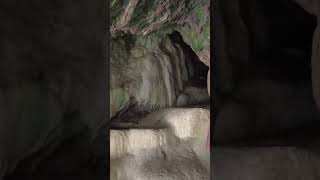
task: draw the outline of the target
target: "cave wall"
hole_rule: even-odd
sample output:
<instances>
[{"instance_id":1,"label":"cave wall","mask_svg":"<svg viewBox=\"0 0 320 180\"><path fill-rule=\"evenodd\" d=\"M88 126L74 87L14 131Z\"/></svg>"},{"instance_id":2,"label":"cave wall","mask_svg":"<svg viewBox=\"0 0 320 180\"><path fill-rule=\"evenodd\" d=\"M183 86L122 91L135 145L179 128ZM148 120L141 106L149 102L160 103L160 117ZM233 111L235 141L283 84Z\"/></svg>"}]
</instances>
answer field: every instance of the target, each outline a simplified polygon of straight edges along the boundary
<instances>
[{"instance_id":1,"label":"cave wall","mask_svg":"<svg viewBox=\"0 0 320 180\"><path fill-rule=\"evenodd\" d=\"M130 1L117 0L111 1L111 35L112 39L111 60L112 65L111 74L112 78L111 89L111 117L118 115L132 107L140 110L137 111L148 111L155 110L160 108L200 103L209 99L207 90L202 87L198 87L189 83L193 78L197 76L197 68L194 62L191 61L195 58L186 51L193 51L198 59L207 66L210 66L210 29L209 4L207 0L195 1L173 1L167 2L159 0L145 1L128 0ZM190 49L172 39L178 35L183 37L183 43L188 45Z\"/></svg>"},{"instance_id":2,"label":"cave wall","mask_svg":"<svg viewBox=\"0 0 320 180\"><path fill-rule=\"evenodd\" d=\"M319 175L319 154L316 152L307 150L302 148L286 147L270 147L250 148L244 147L240 148L222 147L223 148L217 147L214 152L212 158L213 159L215 172L213 176L214 179L227 180L236 180L255 179L266 180L299 179L316 180ZM227 168L230 171L226 171Z\"/></svg>"},{"instance_id":3,"label":"cave wall","mask_svg":"<svg viewBox=\"0 0 320 180\"><path fill-rule=\"evenodd\" d=\"M249 1L217 1L216 16L216 46L215 53L217 58L216 65L217 74L215 78L217 89L215 93L217 97L217 115L214 140L217 144L244 140L250 138L263 138L293 134L301 127L309 128L318 123L319 113L315 103L318 95L312 95L312 91L316 92L317 82L315 60L310 64L309 48L311 51L312 37L311 33L315 22L312 16L308 14L293 1L281 1L278 8L270 8L275 4L271 2L257 1L253 3ZM289 22L297 24L290 24L278 31L274 24L292 18ZM304 44L302 49L295 44L309 42L309 46ZM282 14L281 18L275 19L270 15ZM303 37L294 38L298 33L305 33ZM286 39L290 39L289 43L283 43ZM313 69L312 74L313 79L311 84L311 69ZM280 7L284 7L282 13Z\"/></svg>"},{"instance_id":4,"label":"cave wall","mask_svg":"<svg viewBox=\"0 0 320 180\"><path fill-rule=\"evenodd\" d=\"M234 67L237 66L252 62L252 57L255 52L262 51L267 43L268 36L267 27L264 15L261 9L261 4L255 1L250 1L250 3L242 3L239 1L220 1L216 1L215 16L215 43L217 44L215 54L217 61L215 62L217 67L215 68L217 76L215 80L217 84L217 97L218 99L226 94L230 93L236 85L239 74L239 70ZM242 4L250 4L247 7Z\"/></svg>"},{"instance_id":5,"label":"cave wall","mask_svg":"<svg viewBox=\"0 0 320 180\"><path fill-rule=\"evenodd\" d=\"M146 35L152 33L152 32L161 30L161 34L166 35L168 31L177 30L181 33L184 39L193 49L198 55L201 61L208 65L210 61L210 23L209 10L210 4L208 0L203 0L197 1L193 0L189 1L185 0L176 0L168 2L160 0L153 0L149 1L145 0L141 1L133 0L126 1L122 0L113 0L111 3L111 19L112 17L111 34L113 37L118 36L124 33L128 33L136 35Z\"/></svg>"},{"instance_id":6,"label":"cave wall","mask_svg":"<svg viewBox=\"0 0 320 180\"><path fill-rule=\"evenodd\" d=\"M1 49L0 74L0 178L14 170L20 161L45 149L49 152L53 152L63 140L70 138L77 134L86 134L89 138L83 142L90 142L89 137L95 135L98 128L107 120L107 104L104 100L107 95L106 62L102 43L106 34L103 30L105 19L104 11L105 4L101 1L45 1L1 1L0 19L2 23L0 30L1 35L0 44ZM37 163L31 166L37 167Z\"/></svg>"},{"instance_id":7,"label":"cave wall","mask_svg":"<svg viewBox=\"0 0 320 180\"><path fill-rule=\"evenodd\" d=\"M175 0L171 1L155 0L112 0L111 5L112 24L111 29L111 97L110 102L111 106L110 151L110 179L160 179L164 177L168 179L209 179L209 150L206 145L210 123L209 119L210 115L208 108L209 100L207 84L208 70L210 66L210 31L209 0Z\"/></svg>"},{"instance_id":8,"label":"cave wall","mask_svg":"<svg viewBox=\"0 0 320 180\"><path fill-rule=\"evenodd\" d=\"M319 40L320 31L319 24L320 8L320 4L318 1L312 0L296 0L306 11L317 17L317 26L314 32L314 34L312 46L312 55L311 59L312 59L311 63L312 71L313 93L317 104L320 109L320 59L319 52L320 52L319 48L319 44L320 38Z\"/></svg>"},{"instance_id":9,"label":"cave wall","mask_svg":"<svg viewBox=\"0 0 320 180\"><path fill-rule=\"evenodd\" d=\"M112 43L111 68L111 93L110 91L111 112L110 117L113 117L117 112L130 106L135 105L142 111L149 111L166 107L170 107L176 104L179 95L183 90L187 81L189 80L193 73L193 69L190 60L184 54L180 46L173 43L167 36L156 49L140 45L133 45L133 47L129 49L125 49L125 45L131 42L123 42L123 39L115 40Z\"/></svg>"},{"instance_id":10,"label":"cave wall","mask_svg":"<svg viewBox=\"0 0 320 180\"><path fill-rule=\"evenodd\" d=\"M37 1L19 2L6 0L0 2L1 8L0 17L2 24L1 32L0 91L0 178L5 175L14 171L18 164L26 158L41 152L47 157L58 148L62 142L75 136L82 138L80 142L89 142L85 147L78 147L86 149L92 140L109 121L109 117L125 105L129 97L135 96L140 105L155 107L170 106L176 102L179 98L177 91L185 95L180 102L185 103L185 96L193 96L200 93L204 100L208 98L206 90L194 88L183 89L184 83L192 74L192 68L179 44L173 42L167 35L173 32L178 31L200 60L206 65L210 64L209 4L207 0L197 1L163 1L111 0L111 10L112 24L111 28L112 42L116 50L112 49L111 69L115 71L111 84L113 90L111 94L112 114L108 117L107 86L107 69L108 58L105 56L109 50L105 45L107 32L105 15L108 11L104 1ZM133 46L117 39L127 36L133 36L135 40ZM43 160L39 157L29 165L30 169L37 166ZM127 91L131 87L137 88L149 87L139 92ZM159 93L167 94L168 98L160 98ZM116 76L128 72L118 81ZM147 75L147 79L139 81Z\"/></svg>"}]
</instances>

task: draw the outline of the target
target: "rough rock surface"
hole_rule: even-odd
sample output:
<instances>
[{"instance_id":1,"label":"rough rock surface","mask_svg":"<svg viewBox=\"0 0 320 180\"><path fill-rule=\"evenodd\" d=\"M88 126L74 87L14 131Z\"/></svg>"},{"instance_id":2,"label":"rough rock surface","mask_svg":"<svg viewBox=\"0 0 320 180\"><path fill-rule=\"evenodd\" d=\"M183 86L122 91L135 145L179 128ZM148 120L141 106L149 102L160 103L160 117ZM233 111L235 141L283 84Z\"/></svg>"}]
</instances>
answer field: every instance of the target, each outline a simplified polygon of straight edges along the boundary
<instances>
[{"instance_id":1,"label":"rough rock surface","mask_svg":"<svg viewBox=\"0 0 320 180\"><path fill-rule=\"evenodd\" d=\"M315 180L319 178L320 174L320 157L318 153L313 151L309 151L304 149L292 147L275 147L253 148L239 148L217 147L213 150L212 157L212 165L214 170L213 179L226 180L281 180L285 179L300 180Z\"/></svg>"},{"instance_id":2,"label":"rough rock surface","mask_svg":"<svg viewBox=\"0 0 320 180\"><path fill-rule=\"evenodd\" d=\"M211 158L214 171L211 178L220 180L291 179L303 179L312 180L319 179L319 151L318 147L319 137L319 123L320 115L314 100L319 101L319 67L318 60L319 28L315 31L313 39L312 66L309 65L309 53L312 37L310 32L314 29L315 22L312 16L307 13L292 1L232 1L217 0L218 5L216 22L217 42L216 56L217 54L218 85L219 107L215 126L214 147ZM319 1L297 0L309 13L316 15L319 11ZM312 69L312 87L311 82L310 69ZM300 26L301 28L293 29Z\"/></svg>"},{"instance_id":3,"label":"rough rock surface","mask_svg":"<svg viewBox=\"0 0 320 180\"><path fill-rule=\"evenodd\" d=\"M287 83L282 83L266 80L259 79L245 82L244 81L242 86L236 89L236 98L225 100L224 104L220 107L215 126L216 127L214 139L219 142L243 139L250 137L254 137L271 135L275 135L280 133L293 132L297 129L306 125L310 125L317 122L320 117L314 104L311 92L311 88L306 88L304 84L294 85ZM300 105L304 103L304 107ZM245 101L240 100L245 99Z\"/></svg>"},{"instance_id":4,"label":"rough rock surface","mask_svg":"<svg viewBox=\"0 0 320 180\"><path fill-rule=\"evenodd\" d=\"M208 93L211 93L206 89L193 86L187 86L181 93L178 97L177 99L176 106L194 105L200 104L204 102L208 102L209 100Z\"/></svg>"},{"instance_id":5,"label":"rough rock surface","mask_svg":"<svg viewBox=\"0 0 320 180\"><path fill-rule=\"evenodd\" d=\"M60 0L52 2L46 0L40 1L19 2L11 1L0 1L1 8L0 19L3 23L0 30L1 35L0 42L0 131L0 177L13 171L18 163L25 158L35 154L41 149L50 147L46 152L52 152L62 141L79 133L94 135L97 128L106 120L105 109L107 102L103 101L106 96L106 66L101 44L104 38L103 25L105 18L103 11L104 3L100 1L64 1Z\"/></svg>"},{"instance_id":6,"label":"rough rock surface","mask_svg":"<svg viewBox=\"0 0 320 180\"><path fill-rule=\"evenodd\" d=\"M138 112L148 112L167 107L188 105L202 103L208 101L209 97L205 87L194 82L203 81L200 76L203 70L199 73L198 63L205 67L201 62L186 53L185 46L174 41L168 36L158 42L157 37L151 35L140 37L130 36L112 39L111 47L111 70L110 117L118 117L130 110L134 109Z\"/></svg>"},{"instance_id":7,"label":"rough rock surface","mask_svg":"<svg viewBox=\"0 0 320 180\"><path fill-rule=\"evenodd\" d=\"M122 40L114 41L112 43L111 68L111 90L110 94L111 108L111 118L119 111L135 103L141 110L147 111L176 105L177 98L184 88L188 80L192 77L193 69L189 58L185 56L180 46L174 43L167 37L154 49L149 48L141 45L136 45L126 51L125 46L120 43L127 43Z\"/></svg>"},{"instance_id":8,"label":"rough rock surface","mask_svg":"<svg viewBox=\"0 0 320 180\"><path fill-rule=\"evenodd\" d=\"M168 108L179 106L188 106L205 102L210 100L206 88L206 77L201 74L208 71L206 66L210 66L210 31L209 0L112 0L111 5L111 17L112 21L111 32L112 37L111 44L111 74L112 78L111 89L111 107L112 129L110 135L110 154L111 180L151 179L209 179L209 152L205 145L209 126L209 111L196 108ZM202 64L206 68L198 68L193 59ZM149 114L142 118L146 110ZM121 124L125 122L131 122L131 124ZM128 118L130 114L135 117Z\"/></svg>"},{"instance_id":9,"label":"rough rock surface","mask_svg":"<svg viewBox=\"0 0 320 180\"><path fill-rule=\"evenodd\" d=\"M217 83L217 91L218 95L230 93L237 84L238 77L239 75L238 68L243 67L239 65L247 63L252 65L252 56L257 52L261 52L267 48L269 34L264 12L260 1L250 0L248 2L227 0L217 0L214 11L215 23L214 28L215 35L214 40L216 45L215 50L215 56L217 59L215 62L216 68L215 66L216 75L215 80Z\"/></svg>"},{"instance_id":10,"label":"rough rock surface","mask_svg":"<svg viewBox=\"0 0 320 180\"><path fill-rule=\"evenodd\" d=\"M175 0L171 1L155 0L131 0L127 1L121 0L113 0L111 3L111 14L112 20L111 33L113 37L119 37L125 34L129 34L139 36L143 36L153 34L159 37L155 39L162 39L167 34L174 31L180 32L184 40L195 52L200 60L205 64L210 67L210 1L206 0Z\"/></svg>"},{"instance_id":11,"label":"rough rock surface","mask_svg":"<svg viewBox=\"0 0 320 180\"><path fill-rule=\"evenodd\" d=\"M215 138L222 140L237 138L241 139L245 136L273 136L280 133L293 133L299 128L304 128L320 120L314 100L318 101L318 81L317 51L313 50L312 61L312 65L309 64L313 30L316 24L314 17L306 12L294 2L282 1L277 8L272 8L273 4L269 1L254 1L254 3L246 3L241 1L234 3L217 0L216 17L217 48L215 53L217 57L216 66L217 74L215 95L218 101L218 113ZM316 47L317 32L313 39L314 50ZM305 33L300 37L296 37L296 33ZM302 28L292 29L298 26ZM231 112L238 114L233 116ZM314 94L312 99L312 89ZM241 29L236 31L233 29Z\"/></svg>"},{"instance_id":12,"label":"rough rock surface","mask_svg":"<svg viewBox=\"0 0 320 180\"><path fill-rule=\"evenodd\" d=\"M193 0L189 1L185 0L174 0L170 1L156 0L130 0L126 1L122 0L113 0L111 3L111 11L112 21L111 34L114 36L118 36L119 34L128 33L136 35L146 35L161 30L162 34L166 34L165 32L176 30L180 32L185 40L199 56L199 57L207 66L210 62L210 12L209 14L210 1L206 0Z\"/></svg>"},{"instance_id":13,"label":"rough rock surface","mask_svg":"<svg viewBox=\"0 0 320 180\"><path fill-rule=\"evenodd\" d=\"M206 139L207 131L210 121L210 111L200 108L168 108L152 113L140 121L140 124L134 129L111 130L110 135L110 154L111 180L123 180L148 179L152 180L171 179L208 179L210 166L209 158L210 154L206 146Z\"/></svg>"}]
</instances>

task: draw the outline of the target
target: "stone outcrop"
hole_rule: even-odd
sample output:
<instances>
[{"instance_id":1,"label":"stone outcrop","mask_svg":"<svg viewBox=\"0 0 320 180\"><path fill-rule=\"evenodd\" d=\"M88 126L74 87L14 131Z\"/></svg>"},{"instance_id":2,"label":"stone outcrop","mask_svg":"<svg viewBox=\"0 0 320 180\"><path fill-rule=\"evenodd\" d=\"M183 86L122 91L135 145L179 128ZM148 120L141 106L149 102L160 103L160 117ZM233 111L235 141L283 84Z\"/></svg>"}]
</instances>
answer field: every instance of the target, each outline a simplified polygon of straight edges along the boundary
<instances>
[{"instance_id":1,"label":"stone outcrop","mask_svg":"<svg viewBox=\"0 0 320 180\"><path fill-rule=\"evenodd\" d=\"M138 179L151 179L155 180L166 179L209 179L210 159L210 153L206 145L207 130L210 123L210 114L209 110L198 108L168 108L152 113L141 120L137 126L133 129L111 130L110 135L110 156L111 180L128 180L133 178Z\"/></svg>"},{"instance_id":2,"label":"stone outcrop","mask_svg":"<svg viewBox=\"0 0 320 180\"><path fill-rule=\"evenodd\" d=\"M210 2L207 0L201 0L197 1L193 0L189 1L183 0L166 1L158 0L143 1L133 0L126 1L120 0L113 0L111 3L111 14L112 20L111 33L114 38L125 34L129 34L139 36L143 36L156 33L160 38L171 32L176 31L180 32L184 40L195 52L200 60L205 64L210 67Z\"/></svg>"},{"instance_id":3,"label":"stone outcrop","mask_svg":"<svg viewBox=\"0 0 320 180\"><path fill-rule=\"evenodd\" d=\"M153 49L140 45L134 46L133 48L126 50L124 45L120 42L112 41L111 70L111 93L110 91L111 112L110 117L114 116L119 111L135 103L142 111L149 111L160 108L169 107L176 105L177 98L184 88L186 83L190 78L193 71L190 59L185 56L181 48L178 44L174 44L168 37L162 41L159 46Z\"/></svg>"},{"instance_id":4,"label":"stone outcrop","mask_svg":"<svg viewBox=\"0 0 320 180\"><path fill-rule=\"evenodd\" d=\"M140 1L136 0L122 1L124 0L113 0L111 3L111 12L112 20L111 33L113 36L117 36L126 33L137 35L146 35L151 33L160 31L164 34L171 31L176 30L180 32L185 40L199 56L199 57L204 63L208 65L210 61L210 12L209 10L210 4L208 0L198 0L200 1L193 0L189 1L185 0L175 0L171 1L155 0L149 0L151 1L144 0Z\"/></svg>"}]
</instances>

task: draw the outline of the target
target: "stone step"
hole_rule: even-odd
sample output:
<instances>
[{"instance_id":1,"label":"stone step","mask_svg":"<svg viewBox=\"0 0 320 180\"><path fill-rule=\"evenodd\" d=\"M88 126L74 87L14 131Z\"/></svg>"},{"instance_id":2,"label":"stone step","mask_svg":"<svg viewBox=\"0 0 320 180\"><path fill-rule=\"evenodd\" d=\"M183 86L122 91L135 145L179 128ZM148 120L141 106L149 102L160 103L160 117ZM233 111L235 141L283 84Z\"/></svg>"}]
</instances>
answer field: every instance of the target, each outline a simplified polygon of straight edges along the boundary
<instances>
[{"instance_id":1,"label":"stone step","mask_svg":"<svg viewBox=\"0 0 320 180\"><path fill-rule=\"evenodd\" d=\"M158 129L154 128L145 129L135 127L131 129L129 128L113 130L110 131L110 179L113 180L163 180L180 180L209 179L209 174L210 162L209 164L210 154L209 150L206 144L207 135L210 127L210 110L199 108L168 108L150 114L141 120L139 124L143 127L162 127Z\"/></svg>"}]
</instances>

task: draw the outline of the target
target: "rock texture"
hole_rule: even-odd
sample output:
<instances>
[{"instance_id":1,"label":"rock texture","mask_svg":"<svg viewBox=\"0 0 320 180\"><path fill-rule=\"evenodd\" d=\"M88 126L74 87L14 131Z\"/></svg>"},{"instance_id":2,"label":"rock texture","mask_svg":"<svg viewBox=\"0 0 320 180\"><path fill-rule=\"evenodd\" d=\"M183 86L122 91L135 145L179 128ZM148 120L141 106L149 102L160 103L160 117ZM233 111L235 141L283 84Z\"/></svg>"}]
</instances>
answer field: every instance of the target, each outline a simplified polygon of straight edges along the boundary
<instances>
[{"instance_id":1,"label":"rock texture","mask_svg":"<svg viewBox=\"0 0 320 180\"><path fill-rule=\"evenodd\" d=\"M169 32L173 30L178 30L182 35L185 40L195 51L203 62L208 65L210 61L210 15L209 10L210 4L208 0L191 1L181 0L168 1L158 0L153 0L149 1L145 0L141 1L135 0L123 1L125 0L113 0L111 3L111 13L112 19L111 34L114 36L118 36L118 34L127 33L138 35L146 35L151 33L160 31L165 32Z\"/></svg>"},{"instance_id":2,"label":"rock texture","mask_svg":"<svg viewBox=\"0 0 320 180\"><path fill-rule=\"evenodd\" d=\"M184 40L196 53L199 59L205 64L210 67L210 2L206 0L195 1L195 0L188 1L184 0L165 1L159 0L144 1L132 0L127 1L121 0L113 0L111 3L111 12L112 20L111 33L113 37L118 37L124 34L129 34L139 36L143 36L151 34L155 34L160 39L170 32L176 31L180 32Z\"/></svg>"},{"instance_id":3,"label":"rock texture","mask_svg":"<svg viewBox=\"0 0 320 180\"><path fill-rule=\"evenodd\" d=\"M135 129L111 130L110 135L111 180L117 180L150 179L154 180L167 179L209 179L209 175L208 170L210 169L209 152L206 146L206 137L207 131L210 121L210 111L200 108L171 108L161 110L153 113L142 119L139 124Z\"/></svg>"},{"instance_id":4,"label":"rock texture","mask_svg":"<svg viewBox=\"0 0 320 180\"><path fill-rule=\"evenodd\" d=\"M296 180L300 179L309 180L316 180L319 176L319 168L320 158L318 153L299 148L289 147L275 147L253 148L234 148L222 147L220 148L215 148L212 157L213 166L214 170L213 179L226 180L257 180L255 179L264 180L276 180L289 179Z\"/></svg>"},{"instance_id":5,"label":"rock texture","mask_svg":"<svg viewBox=\"0 0 320 180\"><path fill-rule=\"evenodd\" d=\"M0 131L0 180L5 175L14 171L18 164L24 159L36 154L41 150L46 149L48 153L58 148L61 142L78 134L87 134L91 137L95 135L102 122L106 122L106 102L102 100L106 97L106 66L101 45L104 38L103 25L105 18L103 11L104 3L99 1L79 1L75 2L58 0L54 2L46 0L42 1L32 1L26 2L4 1L0 3L1 8L0 19L3 23L0 30L1 35L0 42ZM36 167L36 162L32 166Z\"/></svg>"},{"instance_id":6,"label":"rock texture","mask_svg":"<svg viewBox=\"0 0 320 180\"><path fill-rule=\"evenodd\" d=\"M177 97L185 87L185 85L190 78L193 71L190 60L184 54L181 48L178 44L174 44L168 37L155 49L151 49L143 46L136 46L126 51L125 47L120 43L126 43L121 40L112 42L111 69L111 90L110 94L111 108L111 117L121 110L128 107L130 105L135 104L142 110L147 111L176 105Z\"/></svg>"},{"instance_id":7,"label":"rock texture","mask_svg":"<svg viewBox=\"0 0 320 180\"><path fill-rule=\"evenodd\" d=\"M256 1L252 3L243 2L229 3L225 1L217 1L216 16L217 49L216 50L217 82L215 94L217 98L217 107L218 111L215 137L217 141L238 138L275 136L279 134L293 133L299 128L309 126L320 119L311 92L315 91L313 97L317 99L317 72L316 50L313 50L312 66L309 63L312 40L312 32L316 22L312 15L307 13L294 2L282 1L276 8L272 8L273 4L269 1ZM302 37L296 37L296 33L304 33ZM302 28L292 29L298 26ZM240 29L238 32L233 29Z\"/></svg>"},{"instance_id":8,"label":"rock texture","mask_svg":"<svg viewBox=\"0 0 320 180\"><path fill-rule=\"evenodd\" d=\"M310 126L313 123L317 123L320 117L314 104L311 92L311 88L306 88L304 84L296 85L281 83L260 79L260 80L244 82L242 87L237 89L236 97L243 99L250 103L243 102L236 99L225 100L223 106L220 108L215 127L216 129L214 138L217 142L221 142L225 140L238 140L252 137L264 136L289 133L289 132L293 133L296 129ZM301 104L305 104L302 108Z\"/></svg>"},{"instance_id":9,"label":"rock texture","mask_svg":"<svg viewBox=\"0 0 320 180\"><path fill-rule=\"evenodd\" d=\"M259 52L266 50L268 42L269 33L268 30L268 26L265 15L264 10L260 1L251 0L247 2L225 0L227 1L217 0L214 11L215 23L214 27L215 31L215 43L217 44L215 48L215 56L217 59L215 62L216 79L218 88L217 87L218 94L221 93L225 94L230 93L237 84L237 80L240 78L237 68L242 64L252 64L254 61L253 56Z\"/></svg>"},{"instance_id":10,"label":"rock texture","mask_svg":"<svg viewBox=\"0 0 320 180\"><path fill-rule=\"evenodd\" d=\"M133 110L137 112L149 112L167 107L191 105L209 101L209 97L206 88L197 82L205 81L201 79L201 73L197 67L198 59L192 59L193 57L188 55L184 46L174 41L168 36L158 43L157 38L159 37L150 35L150 36L137 37L133 36L117 38L112 41L111 56L111 86L110 99L111 107L110 112L110 117L117 118L123 115L127 112Z\"/></svg>"},{"instance_id":11,"label":"rock texture","mask_svg":"<svg viewBox=\"0 0 320 180\"><path fill-rule=\"evenodd\" d=\"M111 5L111 17L112 21L111 30L112 39L111 44L111 92L110 96L112 129L110 133L110 154L111 180L151 179L155 180L166 179L209 179L209 153L205 146L209 124L209 111L197 108L185 108L201 103L206 103L209 99L206 83L208 65L210 67L210 22L209 9L210 5L208 0L175 0L171 1L161 0L112 0ZM199 66L200 61L203 67Z\"/></svg>"},{"instance_id":12,"label":"rock texture","mask_svg":"<svg viewBox=\"0 0 320 180\"><path fill-rule=\"evenodd\" d=\"M319 107L318 92L319 63L318 52L319 29L317 28L312 36L316 23L314 17L306 12L293 1L232 1L218 0L216 9L217 57L217 90L215 94L218 100L214 139L215 145L211 156L213 171L211 178L220 180L289 179L305 179L309 180L318 179L319 175L319 126L320 114L316 105L315 99ZM319 1L297 0L310 14L317 15L319 7ZM312 49L311 64L309 63Z\"/></svg>"}]
</instances>

